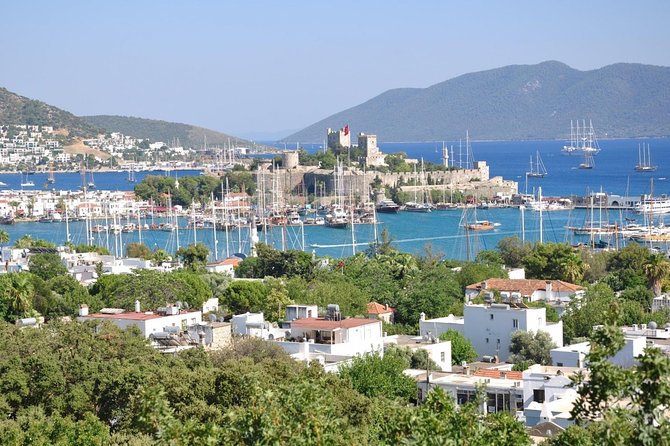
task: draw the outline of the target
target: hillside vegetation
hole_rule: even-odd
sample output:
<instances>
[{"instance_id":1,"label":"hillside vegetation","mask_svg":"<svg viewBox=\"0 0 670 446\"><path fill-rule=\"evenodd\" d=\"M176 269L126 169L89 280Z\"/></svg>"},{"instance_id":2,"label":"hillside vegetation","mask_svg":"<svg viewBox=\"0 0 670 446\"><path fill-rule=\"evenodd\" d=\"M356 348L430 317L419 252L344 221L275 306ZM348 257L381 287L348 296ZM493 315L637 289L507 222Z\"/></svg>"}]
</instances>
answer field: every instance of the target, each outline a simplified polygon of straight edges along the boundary
<instances>
[{"instance_id":1,"label":"hillside vegetation","mask_svg":"<svg viewBox=\"0 0 670 446\"><path fill-rule=\"evenodd\" d=\"M21 96L9 91L4 88L0 88L0 124L9 124L46 125L56 128L68 128L70 136L92 136L97 133L97 129L95 125L91 124L68 112L40 101Z\"/></svg>"},{"instance_id":2,"label":"hillside vegetation","mask_svg":"<svg viewBox=\"0 0 670 446\"><path fill-rule=\"evenodd\" d=\"M376 134L380 141L413 141L452 140L464 137L467 129L475 139L564 139L569 137L571 120L592 119L598 137L670 136L670 68L638 64L616 64L589 71L578 71L560 62L550 61L534 65L516 65L463 75L425 88L405 88L389 90L359 105L335 114L285 138L286 141L322 142L327 128L340 128L348 123L354 135L360 132Z\"/></svg>"},{"instance_id":3,"label":"hillside vegetation","mask_svg":"<svg viewBox=\"0 0 670 446\"><path fill-rule=\"evenodd\" d=\"M142 138L147 138L153 141L162 141L167 143L176 142L185 147L202 148L206 142L209 147L217 145L222 146L230 144L237 146L251 147L255 145L249 141L229 135L204 128L186 124L133 117L108 115L82 116L86 122L110 132L117 132Z\"/></svg>"}]
</instances>

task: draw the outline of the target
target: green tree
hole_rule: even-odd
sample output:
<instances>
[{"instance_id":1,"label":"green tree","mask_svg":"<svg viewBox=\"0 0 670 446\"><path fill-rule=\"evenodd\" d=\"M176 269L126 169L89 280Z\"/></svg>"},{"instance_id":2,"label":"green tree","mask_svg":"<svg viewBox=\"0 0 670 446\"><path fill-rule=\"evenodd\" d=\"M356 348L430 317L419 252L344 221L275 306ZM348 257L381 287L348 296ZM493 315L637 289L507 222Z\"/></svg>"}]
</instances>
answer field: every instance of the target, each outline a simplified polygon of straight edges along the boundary
<instances>
[{"instance_id":1,"label":"green tree","mask_svg":"<svg viewBox=\"0 0 670 446\"><path fill-rule=\"evenodd\" d=\"M181 260L185 267L194 271L202 271L206 265L209 252L208 248L202 243L198 243L194 245L192 244L187 247L183 247L177 250L176 254Z\"/></svg>"},{"instance_id":2,"label":"green tree","mask_svg":"<svg viewBox=\"0 0 670 446\"><path fill-rule=\"evenodd\" d=\"M661 283L670 273L670 263L666 261L663 255L659 254L654 254L644 263L643 267L646 277L655 296L660 296L661 292Z\"/></svg>"},{"instance_id":3,"label":"green tree","mask_svg":"<svg viewBox=\"0 0 670 446\"><path fill-rule=\"evenodd\" d=\"M379 397L396 398L404 402L410 402L416 399L417 392L414 380L402 373L409 365L409 360L401 353L392 350L382 356L376 353L355 357L350 364L343 365L339 371L339 376L343 379L350 381L354 389L369 397Z\"/></svg>"},{"instance_id":4,"label":"green tree","mask_svg":"<svg viewBox=\"0 0 670 446\"><path fill-rule=\"evenodd\" d=\"M48 280L58 276L67 274L68 270L62 262L60 256L55 253L37 253L39 254L34 254L29 257L29 268L31 273L36 275L44 280Z\"/></svg>"},{"instance_id":5,"label":"green tree","mask_svg":"<svg viewBox=\"0 0 670 446\"><path fill-rule=\"evenodd\" d=\"M516 331L512 333L509 350L511 354L509 361L515 363L529 361L533 364L550 365L551 361L550 350L556 347L550 335L543 331L532 332Z\"/></svg>"},{"instance_id":6,"label":"green tree","mask_svg":"<svg viewBox=\"0 0 670 446\"><path fill-rule=\"evenodd\" d=\"M32 300L34 293L34 287L31 281L31 275L28 273L9 273L0 275L0 310L5 321L12 322L19 318L23 318L29 313L32 308Z\"/></svg>"},{"instance_id":7,"label":"green tree","mask_svg":"<svg viewBox=\"0 0 670 446\"><path fill-rule=\"evenodd\" d=\"M649 346L638 359L638 363L630 369L625 369L612 363L610 359L624 346L625 342L623 333L618 326L619 315L615 306L606 312L604 326L593 331L590 337L590 351L586 359L589 364L589 377L579 373L573 380L577 388L578 398L573 407L571 414L578 424L551 440L552 445L584 444L589 445L601 444L612 445L626 444L647 445L666 444L670 428L670 421L664 413L664 408L670 404L670 383L667 378L670 374L670 359L657 348Z\"/></svg>"},{"instance_id":8,"label":"green tree","mask_svg":"<svg viewBox=\"0 0 670 446\"><path fill-rule=\"evenodd\" d=\"M129 243L126 247L126 256L132 258L150 259L153 257L153 253L145 244L141 243Z\"/></svg>"},{"instance_id":9,"label":"green tree","mask_svg":"<svg viewBox=\"0 0 670 446\"><path fill-rule=\"evenodd\" d=\"M4 230L0 229L0 244L7 243L10 239L8 233Z\"/></svg>"},{"instance_id":10,"label":"green tree","mask_svg":"<svg viewBox=\"0 0 670 446\"><path fill-rule=\"evenodd\" d=\"M449 329L438 337L442 341L450 341L451 345L452 365L459 365L464 362L468 363L474 361L478 356L478 355L471 342L458 331Z\"/></svg>"},{"instance_id":11,"label":"green tree","mask_svg":"<svg viewBox=\"0 0 670 446\"><path fill-rule=\"evenodd\" d=\"M497 246L504 263L507 267L522 267L524 258L531 255L532 251L532 246L530 243L521 241L518 237L514 236L515 237L507 237L500 240Z\"/></svg>"},{"instance_id":12,"label":"green tree","mask_svg":"<svg viewBox=\"0 0 670 446\"><path fill-rule=\"evenodd\" d=\"M603 283L599 283L588 288L583 297L578 300L574 300L570 302L563 317L564 337L566 343L570 343L572 339L585 337L589 336L594 326L604 323L607 311L616 301L612 289L607 285Z\"/></svg>"}]
</instances>

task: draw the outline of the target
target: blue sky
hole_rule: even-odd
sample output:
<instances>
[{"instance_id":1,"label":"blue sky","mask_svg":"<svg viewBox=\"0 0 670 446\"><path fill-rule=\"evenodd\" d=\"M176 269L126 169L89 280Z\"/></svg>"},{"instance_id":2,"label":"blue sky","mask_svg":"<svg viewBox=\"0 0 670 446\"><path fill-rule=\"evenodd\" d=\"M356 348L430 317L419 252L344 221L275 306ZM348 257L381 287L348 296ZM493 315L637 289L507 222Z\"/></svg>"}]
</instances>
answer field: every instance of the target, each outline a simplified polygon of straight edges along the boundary
<instances>
[{"instance_id":1,"label":"blue sky","mask_svg":"<svg viewBox=\"0 0 670 446\"><path fill-rule=\"evenodd\" d=\"M189 123L243 136L282 135L367 100L393 87L425 87L463 74L513 64L533 64L548 60L558 60L585 71L620 61L670 66L670 4L667 0L634 2L617 0L571 1L394 1L267 1L257 0L235 1L118 0L110 1L11 1L1 7L3 19L0 26L0 86L29 97L39 99L78 114L121 114Z\"/></svg>"}]
</instances>

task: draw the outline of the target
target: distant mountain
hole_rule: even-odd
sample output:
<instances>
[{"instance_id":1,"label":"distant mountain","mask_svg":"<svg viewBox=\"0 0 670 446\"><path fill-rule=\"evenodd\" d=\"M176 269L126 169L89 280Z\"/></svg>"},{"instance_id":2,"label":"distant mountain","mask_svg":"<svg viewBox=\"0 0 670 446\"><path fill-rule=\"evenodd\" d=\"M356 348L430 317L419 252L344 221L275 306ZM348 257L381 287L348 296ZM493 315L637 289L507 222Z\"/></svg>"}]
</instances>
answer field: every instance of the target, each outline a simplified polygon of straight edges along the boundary
<instances>
[{"instance_id":1,"label":"distant mountain","mask_svg":"<svg viewBox=\"0 0 670 446\"><path fill-rule=\"evenodd\" d=\"M89 136L94 135L98 132L95 126L68 112L40 101L27 98L11 92L4 88L0 88L0 124L16 124L43 125L52 126L56 128L67 128L71 136Z\"/></svg>"},{"instance_id":2,"label":"distant mountain","mask_svg":"<svg viewBox=\"0 0 670 446\"><path fill-rule=\"evenodd\" d=\"M589 71L578 71L560 62L550 61L534 65L516 65L463 75L426 88L405 88L389 90L364 103L333 115L285 138L285 141L322 142L327 128L339 129L348 123L352 133L364 132L377 135L379 141L428 141L453 140L464 137L467 129L473 139L564 139L569 137L570 120L591 119L598 137L670 136L670 67L620 63Z\"/></svg>"},{"instance_id":3,"label":"distant mountain","mask_svg":"<svg viewBox=\"0 0 670 446\"><path fill-rule=\"evenodd\" d=\"M84 116L82 119L98 128L111 132L119 132L141 138L147 138L153 141L160 141L168 143L178 140L179 144L185 147L202 148L206 140L207 146L210 147L218 145L222 147L229 143L235 146L254 147L255 145L250 141L211 130L191 125L171 122L133 117L106 115L98 115L94 116Z\"/></svg>"}]
</instances>

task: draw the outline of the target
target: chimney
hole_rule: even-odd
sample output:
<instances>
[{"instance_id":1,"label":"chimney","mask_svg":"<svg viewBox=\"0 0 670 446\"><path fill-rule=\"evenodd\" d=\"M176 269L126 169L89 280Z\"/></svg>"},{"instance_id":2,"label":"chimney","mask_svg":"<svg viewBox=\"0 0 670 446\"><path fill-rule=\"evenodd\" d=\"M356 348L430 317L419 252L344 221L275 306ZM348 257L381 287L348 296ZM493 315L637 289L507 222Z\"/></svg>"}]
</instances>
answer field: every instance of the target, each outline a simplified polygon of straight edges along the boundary
<instances>
[{"instance_id":1,"label":"chimney","mask_svg":"<svg viewBox=\"0 0 670 446\"><path fill-rule=\"evenodd\" d=\"M80 304L79 309L79 317L88 316L89 312L88 311L88 306L85 304Z\"/></svg>"},{"instance_id":2,"label":"chimney","mask_svg":"<svg viewBox=\"0 0 670 446\"><path fill-rule=\"evenodd\" d=\"M134 303L136 313L140 313L141 311L140 301L139 300L135 300L135 305Z\"/></svg>"},{"instance_id":3,"label":"chimney","mask_svg":"<svg viewBox=\"0 0 670 446\"><path fill-rule=\"evenodd\" d=\"M507 371L503 370L502 371L501 369L500 374L501 379L507 379Z\"/></svg>"},{"instance_id":4,"label":"chimney","mask_svg":"<svg viewBox=\"0 0 670 446\"><path fill-rule=\"evenodd\" d=\"M470 366L464 366L463 369L463 374L467 376L470 376Z\"/></svg>"},{"instance_id":5,"label":"chimney","mask_svg":"<svg viewBox=\"0 0 670 446\"><path fill-rule=\"evenodd\" d=\"M546 281L545 290L545 297L546 301L550 301L553 300L553 291L552 282L550 281Z\"/></svg>"},{"instance_id":6,"label":"chimney","mask_svg":"<svg viewBox=\"0 0 670 446\"><path fill-rule=\"evenodd\" d=\"M487 284L486 281L482 281L480 284L480 288L483 290L484 290L487 288Z\"/></svg>"},{"instance_id":7,"label":"chimney","mask_svg":"<svg viewBox=\"0 0 670 446\"><path fill-rule=\"evenodd\" d=\"M426 319L426 314L423 312L421 312L420 315L420 321L425 321Z\"/></svg>"},{"instance_id":8,"label":"chimney","mask_svg":"<svg viewBox=\"0 0 670 446\"><path fill-rule=\"evenodd\" d=\"M389 311L389 306L387 303L385 306L385 310L388 311Z\"/></svg>"}]
</instances>

